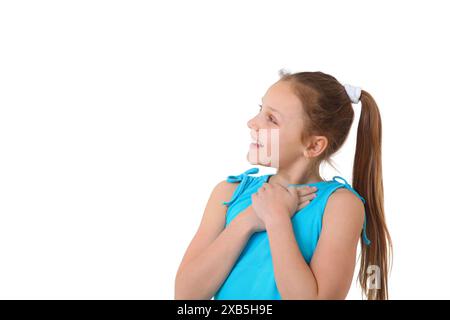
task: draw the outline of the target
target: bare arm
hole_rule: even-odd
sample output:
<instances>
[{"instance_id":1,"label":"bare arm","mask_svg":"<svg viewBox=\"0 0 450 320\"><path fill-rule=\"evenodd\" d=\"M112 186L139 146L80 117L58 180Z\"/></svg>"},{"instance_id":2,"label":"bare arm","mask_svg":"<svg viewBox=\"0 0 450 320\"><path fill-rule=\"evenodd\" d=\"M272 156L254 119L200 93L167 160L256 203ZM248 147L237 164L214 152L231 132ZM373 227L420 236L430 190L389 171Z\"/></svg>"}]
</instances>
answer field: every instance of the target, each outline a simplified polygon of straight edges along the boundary
<instances>
[{"instance_id":1,"label":"bare arm","mask_svg":"<svg viewBox=\"0 0 450 320\"><path fill-rule=\"evenodd\" d=\"M208 201L201 223L184 256L177 273L175 283L175 299L211 299L223 283L246 244L248 240L254 231L254 227L249 218L248 213L252 210L251 206L241 213L224 229L225 223L226 207L221 202L229 200L236 186L223 181L215 187Z\"/></svg>"}]
</instances>

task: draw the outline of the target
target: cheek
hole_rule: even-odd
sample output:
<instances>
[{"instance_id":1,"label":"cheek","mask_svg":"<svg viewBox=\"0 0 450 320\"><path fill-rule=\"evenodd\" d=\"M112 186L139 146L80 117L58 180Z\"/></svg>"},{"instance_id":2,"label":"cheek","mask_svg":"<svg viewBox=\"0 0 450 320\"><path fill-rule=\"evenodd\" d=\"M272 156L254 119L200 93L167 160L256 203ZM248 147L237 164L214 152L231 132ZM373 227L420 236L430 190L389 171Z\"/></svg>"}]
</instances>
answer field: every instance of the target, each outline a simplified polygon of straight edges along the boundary
<instances>
[{"instance_id":1,"label":"cheek","mask_svg":"<svg viewBox=\"0 0 450 320\"><path fill-rule=\"evenodd\" d=\"M298 138L296 139L297 132L294 132L280 131L280 137L279 142L280 140L279 148L281 156L282 155L291 155L296 156L300 151L301 153L301 146L300 139Z\"/></svg>"},{"instance_id":2,"label":"cheek","mask_svg":"<svg viewBox=\"0 0 450 320\"><path fill-rule=\"evenodd\" d=\"M268 129L260 130L259 135L259 139L263 142L264 146L259 151L269 156L274 156L278 153L280 155L289 155L294 154L299 152L301 148L300 139L296 139L297 131L294 132L288 128L272 128Z\"/></svg>"},{"instance_id":3,"label":"cheek","mask_svg":"<svg viewBox=\"0 0 450 320\"><path fill-rule=\"evenodd\" d=\"M281 130L277 128L266 129L265 133L263 133L262 137L262 141L265 141L263 149L267 150L268 153L271 154L276 151L280 144L280 138Z\"/></svg>"}]
</instances>

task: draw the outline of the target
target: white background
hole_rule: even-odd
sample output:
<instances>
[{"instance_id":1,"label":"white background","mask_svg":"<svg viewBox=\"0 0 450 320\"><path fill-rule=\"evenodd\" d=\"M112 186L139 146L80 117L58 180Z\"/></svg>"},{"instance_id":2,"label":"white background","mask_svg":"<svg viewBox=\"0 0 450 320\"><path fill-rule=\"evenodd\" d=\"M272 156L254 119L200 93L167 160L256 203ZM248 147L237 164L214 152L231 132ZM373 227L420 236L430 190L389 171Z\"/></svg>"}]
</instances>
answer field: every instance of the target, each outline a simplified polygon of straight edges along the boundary
<instances>
[{"instance_id":1,"label":"white background","mask_svg":"<svg viewBox=\"0 0 450 320\"><path fill-rule=\"evenodd\" d=\"M252 167L245 159L251 134L245 123L257 112L260 99L270 85L278 79L277 72L281 67L296 71L321 71L333 75L341 82L360 86L371 94L379 105L383 123L383 173L387 221L394 242L394 263L390 280L390 298L395 299L448 299L450 260L448 254L449 217L448 200L449 59L448 32L450 25L445 1L190 1L0 1L0 299L173 299L175 274L185 250L196 230L212 188L229 175L239 174ZM354 126L344 147L334 158L340 172L325 167L321 175L328 179L338 173L350 181L360 104L355 106L357 111ZM347 299L360 299L360 289L355 284ZM273 173L275 169L260 167L260 174Z\"/></svg>"}]
</instances>

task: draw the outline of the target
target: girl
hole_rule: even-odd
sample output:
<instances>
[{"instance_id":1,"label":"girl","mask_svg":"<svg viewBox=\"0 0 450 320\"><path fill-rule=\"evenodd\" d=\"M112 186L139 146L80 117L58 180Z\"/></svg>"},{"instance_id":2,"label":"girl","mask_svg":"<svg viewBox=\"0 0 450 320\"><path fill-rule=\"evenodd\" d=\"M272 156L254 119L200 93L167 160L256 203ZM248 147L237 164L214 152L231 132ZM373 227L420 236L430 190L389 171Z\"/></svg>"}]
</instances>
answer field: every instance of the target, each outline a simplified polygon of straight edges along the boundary
<instances>
[{"instance_id":1,"label":"girl","mask_svg":"<svg viewBox=\"0 0 450 320\"><path fill-rule=\"evenodd\" d=\"M392 249L391 239L385 223L381 158L381 120L377 105L368 92L349 85L341 85L333 76L320 72L301 72L292 74L280 71L280 79L269 88L262 100L258 114L248 122L253 140L247 157L251 164L277 167L276 175L250 176L259 170L252 168L237 176L230 176L215 186L208 201L201 223L182 260L175 279L175 299L291 299L345 299L353 278L358 243L361 243L361 259L358 277L362 290L368 299L388 299L388 271ZM331 163L331 156L338 151L347 138L354 116L353 103L362 103L358 127L356 151L353 167L353 189L343 177L336 176L328 182L320 177L319 168L323 162Z\"/></svg>"}]
</instances>

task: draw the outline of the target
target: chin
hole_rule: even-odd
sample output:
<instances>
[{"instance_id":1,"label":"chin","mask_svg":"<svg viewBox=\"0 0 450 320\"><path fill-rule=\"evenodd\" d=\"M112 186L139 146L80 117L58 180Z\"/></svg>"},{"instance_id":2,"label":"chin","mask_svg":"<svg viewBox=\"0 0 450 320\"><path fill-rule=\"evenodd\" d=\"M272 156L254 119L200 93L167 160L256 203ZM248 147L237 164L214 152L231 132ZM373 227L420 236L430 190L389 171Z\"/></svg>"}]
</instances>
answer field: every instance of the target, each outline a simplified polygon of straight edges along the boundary
<instances>
[{"instance_id":1,"label":"chin","mask_svg":"<svg viewBox=\"0 0 450 320\"><path fill-rule=\"evenodd\" d=\"M268 167L273 167L272 163L273 162L269 160L269 162L263 163L259 160L259 156L257 154L256 155L254 150L249 150L247 154L246 158L249 163L253 165L258 165ZM269 157L270 159L270 156Z\"/></svg>"},{"instance_id":2,"label":"chin","mask_svg":"<svg viewBox=\"0 0 450 320\"><path fill-rule=\"evenodd\" d=\"M267 167L272 167L272 166L271 162L265 164L261 163L258 161L257 161L250 159L250 156L248 152L247 157L247 161L252 165L257 165Z\"/></svg>"},{"instance_id":3,"label":"chin","mask_svg":"<svg viewBox=\"0 0 450 320\"><path fill-rule=\"evenodd\" d=\"M254 161L254 158L253 160L251 156L250 158L250 152L248 152L246 158L249 163L253 165L258 165L258 162L256 161Z\"/></svg>"}]
</instances>

